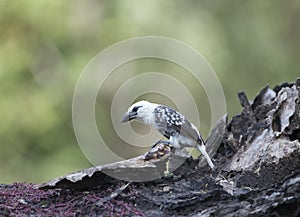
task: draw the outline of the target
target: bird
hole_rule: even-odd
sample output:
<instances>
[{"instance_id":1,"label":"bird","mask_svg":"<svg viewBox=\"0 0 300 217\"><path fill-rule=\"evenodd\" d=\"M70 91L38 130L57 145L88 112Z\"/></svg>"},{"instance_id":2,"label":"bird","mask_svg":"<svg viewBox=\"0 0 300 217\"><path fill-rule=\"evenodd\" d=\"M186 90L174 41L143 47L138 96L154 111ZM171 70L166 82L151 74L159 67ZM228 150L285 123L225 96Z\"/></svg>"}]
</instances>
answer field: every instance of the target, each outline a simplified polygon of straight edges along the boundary
<instances>
[{"instance_id":1,"label":"bird","mask_svg":"<svg viewBox=\"0 0 300 217\"><path fill-rule=\"evenodd\" d=\"M176 149L182 149L186 147L196 147L202 154L206 159L211 169L214 169L214 165L211 159L206 151L205 143L202 137L196 127L183 115L174 109L167 106L154 103L147 101L143 100L135 103L130 106L127 111L122 117L121 122L128 122L134 120L155 129L169 140L163 142L166 144L169 144ZM156 142L159 143L160 141Z\"/></svg>"}]
</instances>

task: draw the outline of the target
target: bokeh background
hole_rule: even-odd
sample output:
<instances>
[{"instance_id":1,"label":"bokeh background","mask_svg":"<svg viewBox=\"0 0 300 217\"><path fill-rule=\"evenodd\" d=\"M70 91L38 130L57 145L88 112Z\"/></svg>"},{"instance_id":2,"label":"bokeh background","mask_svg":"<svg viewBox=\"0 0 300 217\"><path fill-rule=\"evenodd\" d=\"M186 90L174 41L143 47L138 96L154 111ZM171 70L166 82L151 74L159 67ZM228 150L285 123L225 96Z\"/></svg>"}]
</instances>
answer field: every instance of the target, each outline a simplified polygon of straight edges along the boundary
<instances>
[{"instance_id":1,"label":"bokeh background","mask_svg":"<svg viewBox=\"0 0 300 217\"><path fill-rule=\"evenodd\" d=\"M91 166L77 143L72 124L72 99L77 80L88 62L102 50L117 42L134 37L152 35L170 37L184 42L196 49L211 63L225 91L229 118L239 112L241 108L236 95L239 90L245 90L251 100L262 87L268 84L272 87L277 84L287 81L293 81L299 76L300 60L300 1L263 0L239 1L197 1L159 0L143 1L138 0L118 1L79 1L50 1L0 0L0 158L0 183L10 183L24 181L35 183L43 182L60 175ZM97 101L96 114L100 130L104 131L108 142L115 143L114 136L109 115L111 98L118 85L122 83L116 75L108 80ZM190 83L189 90L200 97L195 100L201 109L200 114L202 120L200 128L206 138L209 131L209 108L205 99L200 98L206 94L187 76L182 76L183 83ZM170 66L163 61L149 62L144 60L125 67L137 74L144 71L160 71L169 72L173 70L180 76L179 66ZM161 97L159 101L165 99L167 104L172 105L170 99ZM154 99L159 96L148 96Z\"/></svg>"}]
</instances>

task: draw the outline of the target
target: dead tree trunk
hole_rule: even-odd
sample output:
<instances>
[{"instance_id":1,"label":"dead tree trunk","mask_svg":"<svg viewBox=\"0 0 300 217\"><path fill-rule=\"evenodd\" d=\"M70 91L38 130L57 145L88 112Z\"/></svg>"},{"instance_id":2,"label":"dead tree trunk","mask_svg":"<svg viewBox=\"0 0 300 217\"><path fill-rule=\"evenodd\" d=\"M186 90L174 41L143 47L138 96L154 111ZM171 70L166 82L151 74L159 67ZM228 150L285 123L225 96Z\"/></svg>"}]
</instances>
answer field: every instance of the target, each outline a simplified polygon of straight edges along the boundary
<instances>
[{"instance_id":1,"label":"dead tree trunk","mask_svg":"<svg viewBox=\"0 0 300 217\"><path fill-rule=\"evenodd\" d=\"M225 122L220 122L210 139L215 140L221 139L221 144L217 150L211 150L217 170L211 171L208 166L199 167L199 160L187 159L172 175L152 181L126 184L126 182L109 177L103 170L116 170L123 174L133 168L147 171L154 168L160 168L156 171L160 176L166 168L166 159L172 157L171 153L166 154L167 158L146 162L140 157L124 162L87 169L52 180L42 185L38 186L41 190L29 185L0 186L0 199L5 202L0 207L0 214L20 213L24 214L46 214L50 211L60 216L68 211L70 215L76 214L109 215L164 216L180 215L195 216L300 216L300 79L293 83L285 83L272 89L268 87L263 88L253 101L249 101L244 91L239 93L240 102L243 107L243 111L234 117L226 126L225 131L217 130ZM39 196L40 202L33 203L34 197L29 198L20 193L18 202L19 206L25 207L27 211L12 205L13 197L7 196L5 189L11 190L12 188L25 192L32 190L35 197ZM2 195L6 195L5 200Z\"/></svg>"}]
</instances>

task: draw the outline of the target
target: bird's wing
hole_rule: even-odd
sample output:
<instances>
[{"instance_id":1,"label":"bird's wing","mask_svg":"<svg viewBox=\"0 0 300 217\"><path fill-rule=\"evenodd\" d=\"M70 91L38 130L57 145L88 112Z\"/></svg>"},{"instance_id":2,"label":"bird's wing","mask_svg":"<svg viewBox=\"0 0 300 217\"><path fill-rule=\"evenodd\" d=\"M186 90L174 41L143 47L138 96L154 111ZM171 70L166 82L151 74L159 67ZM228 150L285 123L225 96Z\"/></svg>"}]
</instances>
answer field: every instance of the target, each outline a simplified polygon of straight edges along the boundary
<instances>
[{"instance_id":1,"label":"bird's wing","mask_svg":"<svg viewBox=\"0 0 300 217\"><path fill-rule=\"evenodd\" d=\"M171 108L164 106L158 106L155 110L156 124L157 122L159 132L161 132L165 137L169 138L172 136L174 136L179 134L189 139L196 141L200 144L204 144L203 138L202 138L197 129L192 123L181 114L175 110Z\"/></svg>"},{"instance_id":2,"label":"bird's wing","mask_svg":"<svg viewBox=\"0 0 300 217\"><path fill-rule=\"evenodd\" d=\"M185 118L184 122L181 127L180 134L187 137L188 138L193 140L200 144L203 144L204 146L204 141L202 137L195 126L187 119Z\"/></svg>"}]
</instances>

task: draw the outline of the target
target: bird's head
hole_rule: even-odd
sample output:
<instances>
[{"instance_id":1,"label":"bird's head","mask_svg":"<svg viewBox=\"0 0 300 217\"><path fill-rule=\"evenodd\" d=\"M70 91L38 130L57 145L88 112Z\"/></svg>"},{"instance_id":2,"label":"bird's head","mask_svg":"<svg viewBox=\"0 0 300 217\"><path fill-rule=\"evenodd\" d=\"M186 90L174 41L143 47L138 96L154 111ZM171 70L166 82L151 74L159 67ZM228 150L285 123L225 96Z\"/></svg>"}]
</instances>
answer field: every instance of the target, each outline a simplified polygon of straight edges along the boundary
<instances>
[{"instance_id":1,"label":"bird's head","mask_svg":"<svg viewBox=\"0 0 300 217\"><path fill-rule=\"evenodd\" d=\"M128 111L122 116L122 122L127 122L132 120L136 120L142 123L146 124L150 124L151 120L153 116L154 109L159 105L152 103L151 103L147 101L140 101L133 104L133 105L129 107Z\"/></svg>"}]
</instances>

